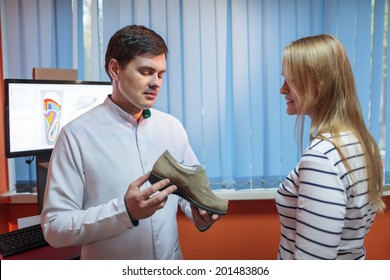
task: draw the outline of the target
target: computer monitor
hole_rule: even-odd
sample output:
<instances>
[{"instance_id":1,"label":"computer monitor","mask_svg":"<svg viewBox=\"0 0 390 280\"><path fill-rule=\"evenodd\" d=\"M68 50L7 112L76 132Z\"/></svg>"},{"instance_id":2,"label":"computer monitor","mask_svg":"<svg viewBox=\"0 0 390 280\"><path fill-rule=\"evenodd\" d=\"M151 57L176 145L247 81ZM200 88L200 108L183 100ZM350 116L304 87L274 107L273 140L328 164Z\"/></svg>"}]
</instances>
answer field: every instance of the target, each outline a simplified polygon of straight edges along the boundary
<instances>
[{"instance_id":1,"label":"computer monitor","mask_svg":"<svg viewBox=\"0 0 390 280\"><path fill-rule=\"evenodd\" d=\"M43 80L23 79L5 79L5 145L6 157L10 158L27 156L50 155L62 127L75 118L94 107L102 103L105 99L112 91L111 82L86 81Z\"/></svg>"}]
</instances>

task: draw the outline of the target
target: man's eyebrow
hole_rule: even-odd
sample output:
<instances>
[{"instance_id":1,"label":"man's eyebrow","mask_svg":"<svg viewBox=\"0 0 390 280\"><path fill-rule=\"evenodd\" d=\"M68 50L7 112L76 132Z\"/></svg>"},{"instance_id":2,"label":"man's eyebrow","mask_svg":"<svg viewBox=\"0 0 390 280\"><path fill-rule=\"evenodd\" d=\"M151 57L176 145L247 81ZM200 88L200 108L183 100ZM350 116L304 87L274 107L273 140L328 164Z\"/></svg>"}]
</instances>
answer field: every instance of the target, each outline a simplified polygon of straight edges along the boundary
<instances>
[{"instance_id":1,"label":"man's eyebrow","mask_svg":"<svg viewBox=\"0 0 390 280\"><path fill-rule=\"evenodd\" d=\"M148 66L142 66L138 67L138 69L145 70L150 70L155 71L155 68Z\"/></svg>"},{"instance_id":2,"label":"man's eyebrow","mask_svg":"<svg viewBox=\"0 0 390 280\"><path fill-rule=\"evenodd\" d=\"M157 72L157 69L153 68L155 67L147 66L141 66L137 69L143 70L141 71L145 71L146 69L146 71ZM166 71L166 69L163 70L158 72L161 73L165 73Z\"/></svg>"}]
</instances>

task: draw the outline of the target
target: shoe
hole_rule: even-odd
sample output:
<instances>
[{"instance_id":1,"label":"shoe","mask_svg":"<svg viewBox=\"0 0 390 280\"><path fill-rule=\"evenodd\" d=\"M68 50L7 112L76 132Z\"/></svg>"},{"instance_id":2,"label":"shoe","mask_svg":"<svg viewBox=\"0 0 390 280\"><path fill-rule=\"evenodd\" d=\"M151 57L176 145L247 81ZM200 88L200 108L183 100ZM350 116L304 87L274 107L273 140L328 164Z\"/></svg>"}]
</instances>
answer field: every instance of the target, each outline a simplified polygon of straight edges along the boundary
<instances>
[{"instance_id":1,"label":"shoe","mask_svg":"<svg viewBox=\"0 0 390 280\"><path fill-rule=\"evenodd\" d=\"M196 206L197 207L213 214L223 215L227 213L228 205L226 201L218 197L211 191L209 181L205 171L200 165L190 166L186 166L176 161L169 152L167 149L158 159L154 165L148 180L152 185L167 177L170 181L171 185L177 185L177 190L173 193L180 196Z\"/></svg>"}]
</instances>

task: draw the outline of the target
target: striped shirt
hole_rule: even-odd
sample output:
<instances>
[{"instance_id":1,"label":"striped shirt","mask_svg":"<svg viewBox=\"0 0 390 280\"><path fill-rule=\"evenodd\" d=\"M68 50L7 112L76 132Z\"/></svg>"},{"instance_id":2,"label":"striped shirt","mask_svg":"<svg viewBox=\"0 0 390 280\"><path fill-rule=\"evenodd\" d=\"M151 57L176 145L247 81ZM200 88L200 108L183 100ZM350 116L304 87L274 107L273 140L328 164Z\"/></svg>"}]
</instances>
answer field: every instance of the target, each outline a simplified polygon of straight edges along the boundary
<instances>
[{"instance_id":1,"label":"striped shirt","mask_svg":"<svg viewBox=\"0 0 390 280\"><path fill-rule=\"evenodd\" d=\"M333 144L328 141L314 139L302 156L299 162L279 187L276 196L276 203L279 214L281 226L281 237L278 252L278 259L365 259L364 238L368 233L377 212L369 202L367 179L364 158L360 144L352 134L344 133L340 137L343 152L348 161L351 171L347 170L338 152ZM328 134L323 136L330 138Z\"/></svg>"}]
</instances>

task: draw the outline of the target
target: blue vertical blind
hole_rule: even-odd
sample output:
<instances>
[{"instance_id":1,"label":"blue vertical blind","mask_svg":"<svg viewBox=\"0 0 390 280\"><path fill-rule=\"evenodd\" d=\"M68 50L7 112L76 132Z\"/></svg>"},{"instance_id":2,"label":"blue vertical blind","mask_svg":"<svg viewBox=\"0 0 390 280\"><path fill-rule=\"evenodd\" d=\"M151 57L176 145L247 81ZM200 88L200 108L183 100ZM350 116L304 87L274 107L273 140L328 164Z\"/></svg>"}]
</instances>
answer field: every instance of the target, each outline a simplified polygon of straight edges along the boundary
<instances>
[{"instance_id":1,"label":"blue vertical blind","mask_svg":"<svg viewBox=\"0 0 390 280\"><path fill-rule=\"evenodd\" d=\"M75 68L79 70L79 78L89 80L109 80L104 71L104 53L110 36L118 29L129 24L141 24L156 30L166 41L169 48L166 77L156 107L177 117L183 122L194 150L206 170L214 189L255 189L276 187L296 164L301 151L295 134L295 117L285 114L285 102L279 91L282 81L280 73L284 47L292 41L301 37L323 33L328 33L338 37L345 47L353 67L363 113L367 124L384 152L390 129L385 130L385 124L390 123L389 116L384 113L390 105L390 101L386 98L389 79L386 73L388 62L387 47L388 27L387 0L169 0L112 0L108 1L24 0L17 1L2 0L2 13L4 73L9 77L30 78L32 67ZM390 152L384 156L386 166L390 168ZM19 175L24 173L22 163L16 168ZM83 13L87 15L88 22L83 21ZM306 136L303 146L309 144ZM306 133L309 128L306 120Z\"/></svg>"}]
</instances>

